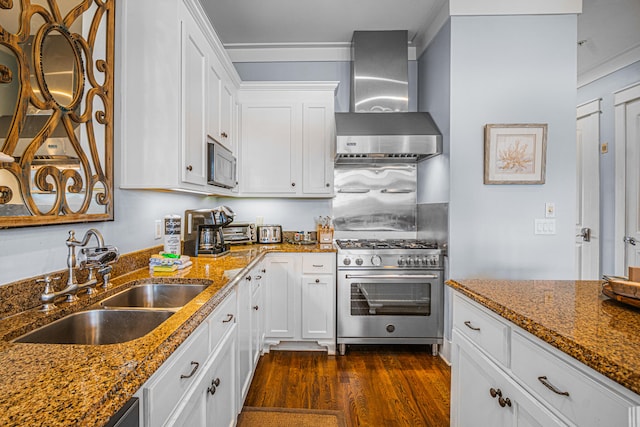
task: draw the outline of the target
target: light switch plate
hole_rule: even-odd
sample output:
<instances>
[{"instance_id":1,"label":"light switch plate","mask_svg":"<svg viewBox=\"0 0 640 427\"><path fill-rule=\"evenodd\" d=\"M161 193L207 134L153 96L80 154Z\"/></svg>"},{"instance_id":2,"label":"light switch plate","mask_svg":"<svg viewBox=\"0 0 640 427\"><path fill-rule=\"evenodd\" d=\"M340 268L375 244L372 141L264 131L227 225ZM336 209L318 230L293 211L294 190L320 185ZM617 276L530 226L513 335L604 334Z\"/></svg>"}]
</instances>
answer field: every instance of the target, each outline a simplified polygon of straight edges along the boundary
<instances>
[{"instance_id":1,"label":"light switch plate","mask_svg":"<svg viewBox=\"0 0 640 427\"><path fill-rule=\"evenodd\" d=\"M154 221L154 226L155 228L154 233L154 237L156 240L162 238L162 221L159 219L158 219Z\"/></svg>"},{"instance_id":2,"label":"light switch plate","mask_svg":"<svg viewBox=\"0 0 640 427\"><path fill-rule=\"evenodd\" d=\"M556 235L556 223L555 219L535 219L534 234L539 235Z\"/></svg>"}]
</instances>

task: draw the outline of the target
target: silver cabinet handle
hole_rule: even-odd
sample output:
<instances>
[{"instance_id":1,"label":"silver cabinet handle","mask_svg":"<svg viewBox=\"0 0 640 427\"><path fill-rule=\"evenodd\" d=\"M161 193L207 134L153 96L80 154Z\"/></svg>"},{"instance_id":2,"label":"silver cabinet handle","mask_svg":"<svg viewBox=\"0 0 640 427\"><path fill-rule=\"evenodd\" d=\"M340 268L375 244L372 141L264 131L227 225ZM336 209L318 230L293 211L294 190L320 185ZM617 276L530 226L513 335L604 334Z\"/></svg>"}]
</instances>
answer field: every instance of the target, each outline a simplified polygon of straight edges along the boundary
<instances>
[{"instance_id":1,"label":"silver cabinet handle","mask_svg":"<svg viewBox=\"0 0 640 427\"><path fill-rule=\"evenodd\" d=\"M313 264L311 265L315 268L321 268L325 266L322 264Z\"/></svg>"},{"instance_id":2,"label":"silver cabinet handle","mask_svg":"<svg viewBox=\"0 0 640 427\"><path fill-rule=\"evenodd\" d=\"M262 279L262 276L258 275L259 276L255 276L255 279L258 280Z\"/></svg>"},{"instance_id":3,"label":"silver cabinet handle","mask_svg":"<svg viewBox=\"0 0 640 427\"><path fill-rule=\"evenodd\" d=\"M570 396L569 392L565 391L561 391L559 390L549 382L547 377L545 376L539 376L538 379L542 384L550 390L557 394L565 396Z\"/></svg>"},{"instance_id":4,"label":"silver cabinet handle","mask_svg":"<svg viewBox=\"0 0 640 427\"><path fill-rule=\"evenodd\" d=\"M187 375L181 374L180 377L182 379L191 378L199 368L199 363L194 361L191 361L191 364L193 367L192 371Z\"/></svg>"},{"instance_id":5,"label":"silver cabinet handle","mask_svg":"<svg viewBox=\"0 0 640 427\"><path fill-rule=\"evenodd\" d=\"M234 317L234 315L232 314L227 314L227 319L222 321L222 323L228 323L232 321Z\"/></svg>"},{"instance_id":6,"label":"silver cabinet handle","mask_svg":"<svg viewBox=\"0 0 640 427\"><path fill-rule=\"evenodd\" d=\"M412 193L414 191L411 189L394 189L390 188L388 189L383 189L380 191L381 193L396 194Z\"/></svg>"},{"instance_id":7,"label":"silver cabinet handle","mask_svg":"<svg viewBox=\"0 0 640 427\"><path fill-rule=\"evenodd\" d=\"M478 327L474 327L471 323L471 321L464 321L464 324L469 328L475 331L480 331L480 328Z\"/></svg>"},{"instance_id":8,"label":"silver cabinet handle","mask_svg":"<svg viewBox=\"0 0 640 427\"><path fill-rule=\"evenodd\" d=\"M349 188L345 189L340 189L339 188L338 193L355 194L361 194L370 192L370 189L358 188L347 189Z\"/></svg>"}]
</instances>

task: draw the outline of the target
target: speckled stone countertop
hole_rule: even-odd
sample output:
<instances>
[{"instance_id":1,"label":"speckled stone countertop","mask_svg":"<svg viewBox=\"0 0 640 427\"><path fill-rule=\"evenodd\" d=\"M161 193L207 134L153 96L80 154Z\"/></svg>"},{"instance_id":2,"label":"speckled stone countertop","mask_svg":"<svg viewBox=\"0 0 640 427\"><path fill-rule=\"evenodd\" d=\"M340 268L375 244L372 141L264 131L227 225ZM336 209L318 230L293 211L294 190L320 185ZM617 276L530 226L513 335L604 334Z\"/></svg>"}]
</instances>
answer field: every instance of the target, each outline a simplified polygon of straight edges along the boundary
<instances>
[{"instance_id":1,"label":"speckled stone countertop","mask_svg":"<svg viewBox=\"0 0 640 427\"><path fill-rule=\"evenodd\" d=\"M113 288L91 297L84 295L78 303L58 304L58 309L46 314L33 309L0 320L0 365L3 371L0 380L0 426L103 426L115 412L127 402L140 387L213 310L233 288L241 276L267 252L335 252L332 246L279 244L235 247L230 254L219 258L193 258L194 264L179 280L211 285L193 300L179 310L152 332L138 339L120 344L95 346L87 345L64 345L13 343L13 339L37 327L92 304L97 301L137 283L177 281L170 276L151 277L148 268L140 269L113 279ZM225 278L224 271L240 269L235 277Z\"/></svg>"},{"instance_id":2,"label":"speckled stone countertop","mask_svg":"<svg viewBox=\"0 0 640 427\"><path fill-rule=\"evenodd\" d=\"M446 283L454 289L581 362L636 393L640 394L640 323L640 310L612 300L601 294L602 282L596 281L523 281L501 280L451 280Z\"/></svg>"}]
</instances>

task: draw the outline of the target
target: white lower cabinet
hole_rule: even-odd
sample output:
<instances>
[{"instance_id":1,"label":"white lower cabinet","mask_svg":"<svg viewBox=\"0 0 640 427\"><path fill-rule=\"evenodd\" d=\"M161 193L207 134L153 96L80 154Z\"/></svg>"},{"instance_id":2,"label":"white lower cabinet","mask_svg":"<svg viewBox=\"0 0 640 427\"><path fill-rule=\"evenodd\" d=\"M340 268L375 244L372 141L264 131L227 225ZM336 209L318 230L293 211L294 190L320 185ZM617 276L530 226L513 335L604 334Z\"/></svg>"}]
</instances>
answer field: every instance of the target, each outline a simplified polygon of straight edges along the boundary
<instances>
[{"instance_id":1,"label":"white lower cabinet","mask_svg":"<svg viewBox=\"0 0 640 427\"><path fill-rule=\"evenodd\" d=\"M596 426L640 426L640 397L590 368L459 293L454 291L453 304L453 337L451 388L451 426L553 426L564 425L585 427Z\"/></svg>"},{"instance_id":2,"label":"white lower cabinet","mask_svg":"<svg viewBox=\"0 0 640 427\"><path fill-rule=\"evenodd\" d=\"M235 400L236 396L235 388L236 382L235 374L236 334L234 325L233 331L225 337L218 349L206 364L200 379L171 418L165 425L191 427L224 426L235 426L237 413Z\"/></svg>"},{"instance_id":3,"label":"white lower cabinet","mask_svg":"<svg viewBox=\"0 0 640 427\"><path fill-rule=\"evenodd\" d=\"M263 331L261 318L262 300L262 278L265 270L260 263L243 277L238 285L238 301L239 305L238 316L238 385L239 389L237 407L240 412L249 389L253 376L254 371L261 353L261 339Z\"/></svg>"},{"instance_id":4,"label":"white lower cabinet","mask_svg":"<svg viewBox=\"0 0 640 427\"><path fill-rule=\"evenodd\" d=\"M234 425L236 420L236 384L237 330L236 326L237 312L237 298L235 288L213 312L169 358L142 387L142 403L143 425L147 427L166 426L225 426Z\"/></svg>"},{"instance_id":5,"label":"white lower cabinet","mask_svg":"<svg viewBox=\"0 0 640 427\"><path fill-rule=\"evenodd\" d=\"M452 404L451 425L456 426L531 426L548 427L565 425L520 387L458 332L454 331L456 345L453 352L452 368L451 400Z\"/></svg>"},{"instance_id":6,"label":"white lower cabinet","mask_svg":"<svg viewBox=\"0 0 640 427\"><path fill-rule=\"evenodd\" d=\"M301 349L326 348L330 355L335 353L335 309L336 305L335 282L335 254L310 254L268 255L265 260L265 266L267 273L265 286L266 300L264 351L269 351L270 346L276 346L280 349Z\"/></svg>"}]
</instances>

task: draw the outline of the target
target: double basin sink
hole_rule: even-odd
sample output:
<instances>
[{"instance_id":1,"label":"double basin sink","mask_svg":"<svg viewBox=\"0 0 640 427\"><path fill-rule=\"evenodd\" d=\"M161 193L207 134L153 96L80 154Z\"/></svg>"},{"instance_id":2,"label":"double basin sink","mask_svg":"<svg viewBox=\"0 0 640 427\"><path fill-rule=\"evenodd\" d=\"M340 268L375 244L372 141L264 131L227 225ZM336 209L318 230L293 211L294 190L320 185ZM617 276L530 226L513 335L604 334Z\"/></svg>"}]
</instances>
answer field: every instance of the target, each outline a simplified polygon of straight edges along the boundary
<instances>
[{"instance_id":1,"label":"double basin sink","mask_svg":"<svg viewBox=\"0 0 640 427\"><path fill-rule=\"evenodd\" d=\"M173 314L203 291L209 285L191 284L164 284L152 283L136 285L101 301L88 310L71 314L22 336L13 341L21 343L72 344L97 345L114 344L130 341L148 334Z\"/></svg>"}]
</instances>

